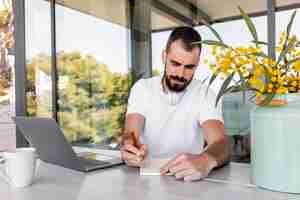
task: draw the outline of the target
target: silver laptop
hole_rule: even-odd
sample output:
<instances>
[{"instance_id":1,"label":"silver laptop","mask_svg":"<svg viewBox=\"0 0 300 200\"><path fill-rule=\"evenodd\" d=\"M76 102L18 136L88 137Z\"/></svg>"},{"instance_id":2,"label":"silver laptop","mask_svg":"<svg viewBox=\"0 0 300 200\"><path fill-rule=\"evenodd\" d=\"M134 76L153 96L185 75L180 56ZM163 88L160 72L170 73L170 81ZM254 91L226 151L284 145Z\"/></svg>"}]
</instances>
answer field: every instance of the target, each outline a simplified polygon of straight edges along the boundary
<instances>
[{"instance_id":1,"label":"silver laptop","mask_svg":"<svg viewBox=\"0 0 300 200\"><path fill-rule=\"evenodd\" d=\"M93 156L89 156L85 157L77 156L69 143L66 139L62 131L56 122L56 121L50 118L26 117L13 117L17 127L24 136L33 147L35 147L40 159L46 162L62 166L68 168L80 171L87 172L98 169L100 169L122 164L123 162L119 157L113 157L109 160L102 161L96 159L92 159Z\"/></svg>"}]
</instances>

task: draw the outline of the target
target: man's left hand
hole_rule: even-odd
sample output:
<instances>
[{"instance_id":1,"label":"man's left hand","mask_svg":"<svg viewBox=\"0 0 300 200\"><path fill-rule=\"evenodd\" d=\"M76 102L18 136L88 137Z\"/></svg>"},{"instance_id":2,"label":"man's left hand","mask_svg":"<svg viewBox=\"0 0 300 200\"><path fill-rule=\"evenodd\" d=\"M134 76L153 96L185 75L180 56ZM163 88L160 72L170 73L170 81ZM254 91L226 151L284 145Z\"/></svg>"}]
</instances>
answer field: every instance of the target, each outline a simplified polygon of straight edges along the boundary
<instances>
[{"instance_id":1,"label":"man's left hand","mask_svg":"<svg viewBox=\"0 0 300 200\"><path fill-rule=\"evenodd\" d=\"M213 168L217 166L217 161L205 153L198 155L186 153L182 153L177 156L176 157L161 168L161 173L162 175L166 175L168 174L173 175L178 179L182 179L185 181L193 181L202 179L206 177Z\"/></svg>"}]
</instances>

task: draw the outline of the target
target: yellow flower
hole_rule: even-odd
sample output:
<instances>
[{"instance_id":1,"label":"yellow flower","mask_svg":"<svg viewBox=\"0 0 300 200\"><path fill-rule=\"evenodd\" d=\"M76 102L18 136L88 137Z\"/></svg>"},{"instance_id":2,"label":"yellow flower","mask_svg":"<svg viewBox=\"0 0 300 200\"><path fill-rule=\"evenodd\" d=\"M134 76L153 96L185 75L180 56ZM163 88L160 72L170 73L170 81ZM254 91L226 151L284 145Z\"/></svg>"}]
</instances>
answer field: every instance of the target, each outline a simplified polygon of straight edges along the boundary
<instances>
[{"instance_id":1,"label":"yellow flower","mask_svg":"<svg viewBox=\"0 0 300 200\"><path fill-rule=\"evenodd\" d=\"M300 60L298 61L296 61L293 66L293 68L296 72L300 72Z\"/></svg>"},{"instance_id":2,"label":"yellow flower","mask_svg":"<svg viewBox=\"0 0 300 200\"><path fill-rule=\"evenodd\" d=\"M277 77L275 76L274 75L271 79L271 81L275 83L277 81Z\"/></svg>"},{"instance_id":3,"label":"yellow flower","mask_svg":"<svg viewBox=\"0 0 300 200\"><path fill-rule=\"evenodd\" d=\"M292 81L291 85L295 87L296 87L298 83L296 82L298 81Z\"/></svg>"},{"instance_id":4,"label":"yellow flower","mask_svg":"<svg viewBox=\"0 0 300 200\"><path fill-rule=\"evenodd\" d=\"M284 87L280 87L276 90L276 94L283 94L289 92L286 90L288 89Z\"/></svg>"},{"instance_id":5,"label":"yellow flower","mask_svg":"<svg viewBox=\"0 0 300 200\"><path fill-rule=\"evenodd\" d=\"M254 66L255 69L253 75L254 73L254 76L258 77L262 75L263 75L263 70L261 66L256 64Z\"/></svg>"},{"instance_id":6,"label":"yellow flower","mask_svg":"<svg viewBox=\"0 0 300 200\"><path fill-rule=\"evenodd\" d=\"M212 53L213 55L217 55L217 46L215 44L212 48Z\"/></svg>"},{"instance_id":7,"label":"yellow flower","mask_svg":"<svg viewBox=\"0 0 300 200\"><path fill-rule=\"evenodd\" d=\"M297 91L296 90L296 88L294 87L289 87L289 90L293 92Z\"/></svg>"}]
</instances>

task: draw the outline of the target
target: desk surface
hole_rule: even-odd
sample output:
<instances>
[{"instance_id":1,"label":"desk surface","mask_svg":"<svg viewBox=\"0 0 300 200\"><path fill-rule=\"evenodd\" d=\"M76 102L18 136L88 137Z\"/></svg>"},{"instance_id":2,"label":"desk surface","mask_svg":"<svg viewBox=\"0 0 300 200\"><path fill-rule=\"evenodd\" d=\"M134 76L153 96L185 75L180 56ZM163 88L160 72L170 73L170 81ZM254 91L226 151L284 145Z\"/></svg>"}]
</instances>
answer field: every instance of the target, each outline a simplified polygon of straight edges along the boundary
<instances>
[{"instance_id":1,"label":"desk surface","mask_svg":"<svg viewBox=\"0 0 300 200\"><path fill-rule=\"evenodd\" d=\"M48 200L59 199L66 200L70 199L83 200L97 200L102 199L127 200L153 200L186 200L199 199L220 200L241 199L246 200L261 199L284 200L288 199L293 200L300 199L300 195L296 195L274 192L258 188L250 184L249 177L249 166L245 164L239 164L233 163L221 169L215 171L205 180L190 183L181 181L176 181L174 177L164 176L165 177L155 176L140 176L138 168L130 168L125 165L88 173L83 173L41 162L38 168L37 176L33 185L25 188L12 188L0 178L0 200Z\"/></svg>"}]
</instances>

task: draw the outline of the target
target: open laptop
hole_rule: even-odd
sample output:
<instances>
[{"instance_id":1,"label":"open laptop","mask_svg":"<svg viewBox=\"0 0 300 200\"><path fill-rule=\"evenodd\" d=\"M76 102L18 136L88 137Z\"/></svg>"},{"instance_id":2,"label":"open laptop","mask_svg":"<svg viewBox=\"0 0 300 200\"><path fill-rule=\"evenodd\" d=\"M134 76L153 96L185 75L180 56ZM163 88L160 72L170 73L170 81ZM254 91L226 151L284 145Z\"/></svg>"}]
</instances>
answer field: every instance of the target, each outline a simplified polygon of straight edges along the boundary
<instances>
[{"instance_id":1,"label":"open laptop","mask_svg":"<svg viewBox=\"0 0 300 200\"><path fill-rule=\"evenodd\" d=\"M68 168L80 171L87 172L98 169L100 169L122 164L123 162L120 158L116 157L112 157L112 159L103 161L94 159L77 156L71 146L66 139L62 131L56 122L56 121L50 118L26 117L14 117L13 119L15 122L17 127L24 136L33 147L35 147L40 159L46 162L62 166Z\"/></svg>"}]
</instances>

